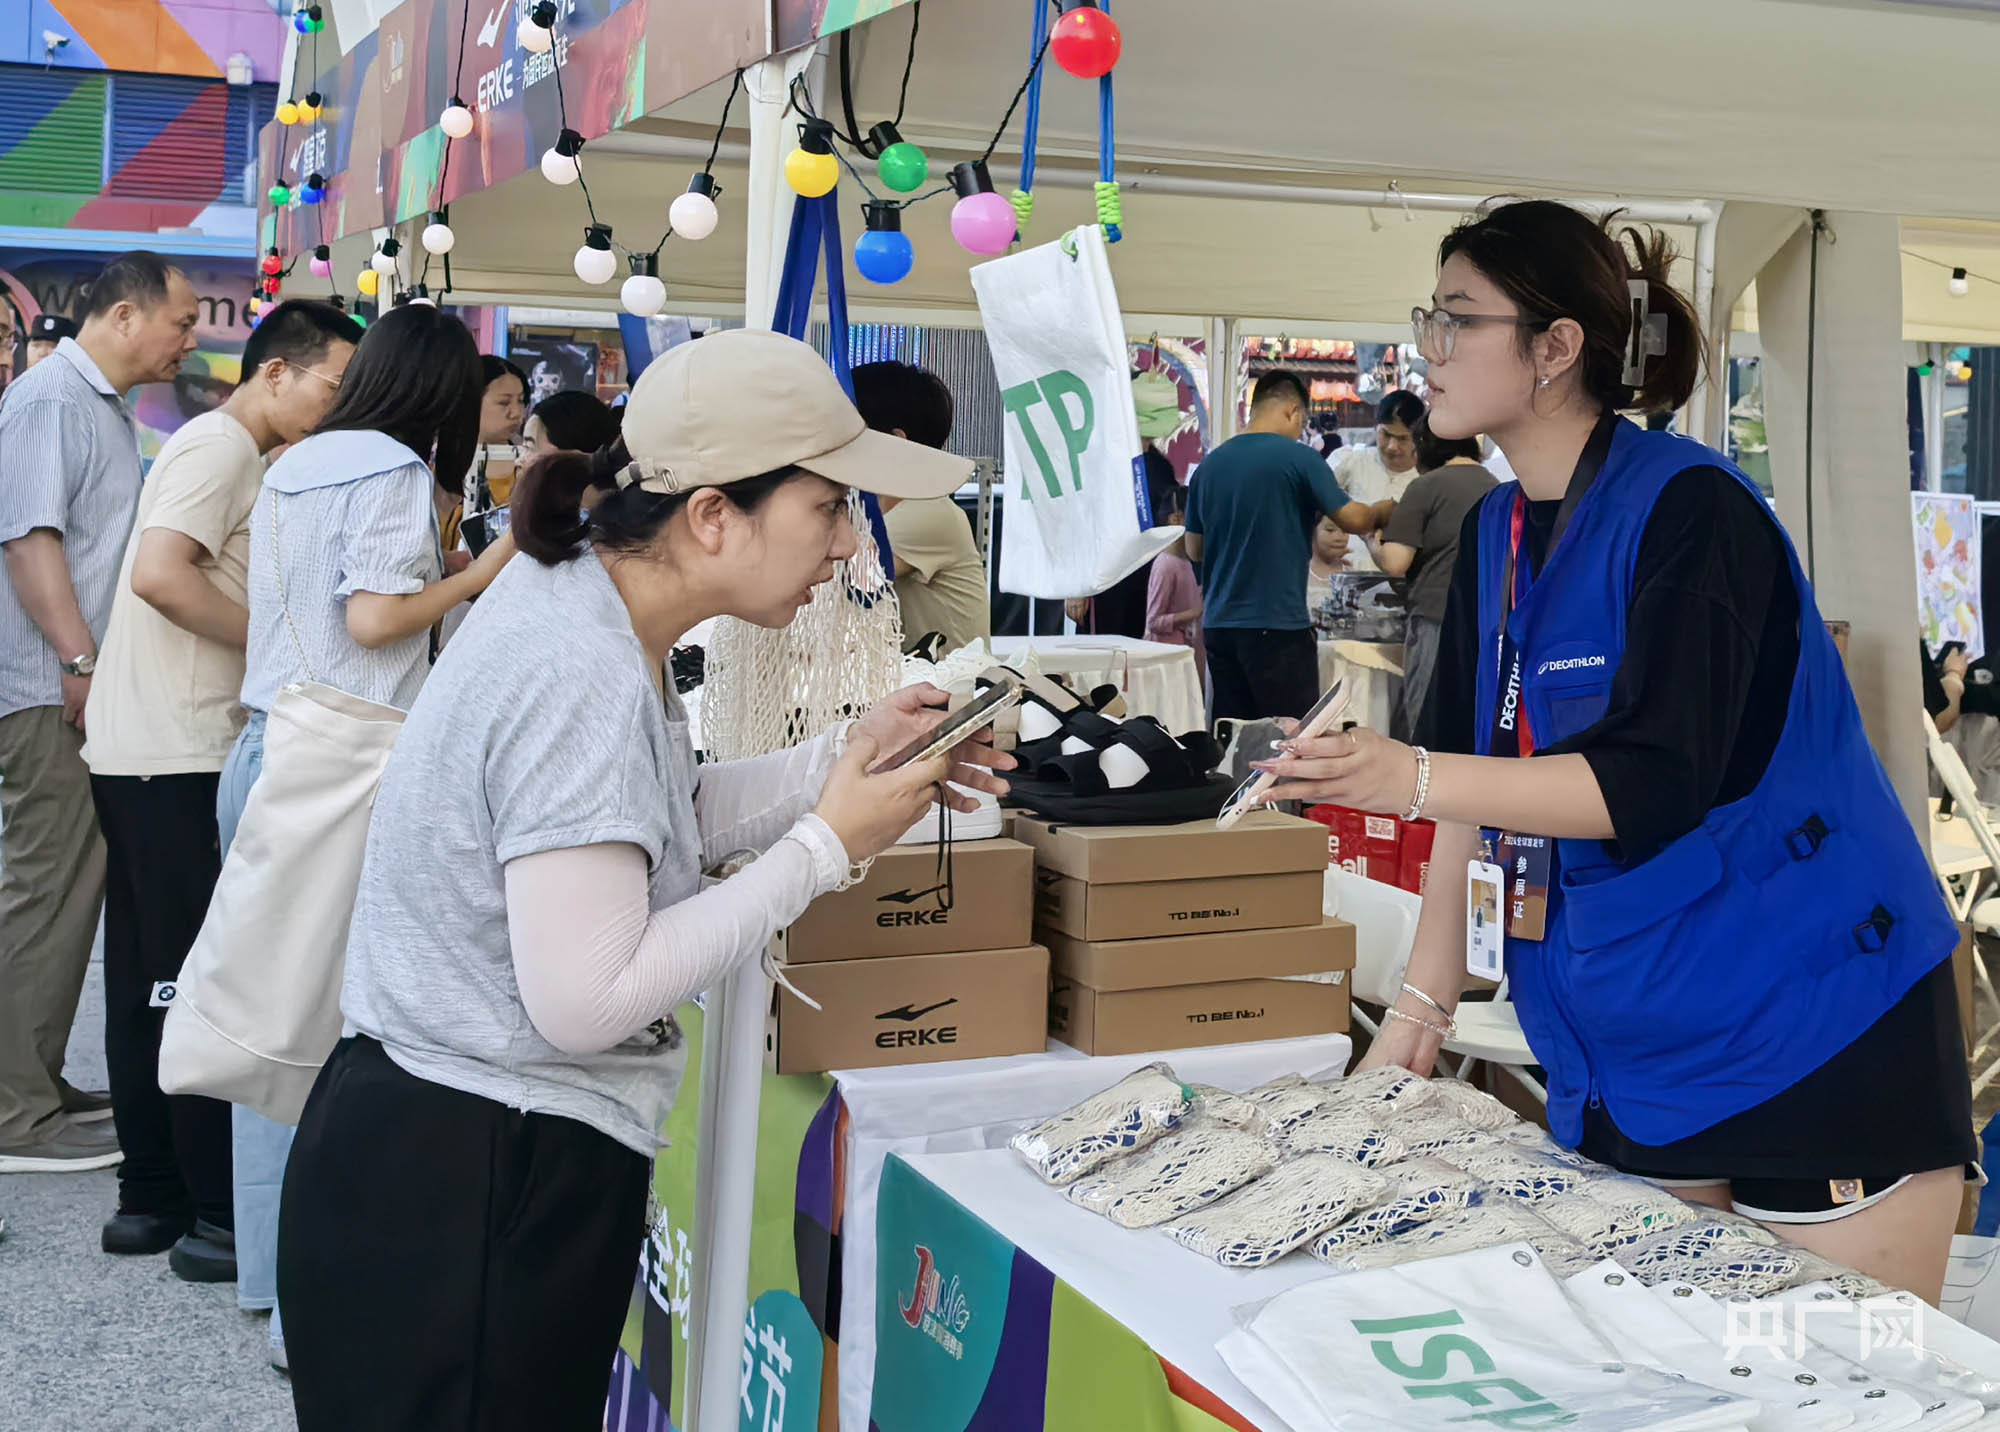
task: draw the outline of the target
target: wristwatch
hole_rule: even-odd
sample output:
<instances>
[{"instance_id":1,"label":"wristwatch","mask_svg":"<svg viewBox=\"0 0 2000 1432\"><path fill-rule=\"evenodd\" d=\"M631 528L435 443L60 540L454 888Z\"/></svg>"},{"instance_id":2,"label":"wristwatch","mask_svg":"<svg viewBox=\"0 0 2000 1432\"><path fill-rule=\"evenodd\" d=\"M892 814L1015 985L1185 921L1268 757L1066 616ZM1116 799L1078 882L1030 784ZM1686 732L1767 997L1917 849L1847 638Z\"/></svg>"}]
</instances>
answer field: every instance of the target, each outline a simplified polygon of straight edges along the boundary
<instances>
[{"instance_id":1,"label":"wristwatch","mask_svg":"<svg viewBox=\"0 0 2000 1432\"><path fill-rule=\"evenodd\" d=\"M97 663L96 654L86 653L60 663L61 667L66 674L77 677L88 677L93 674Z\"/></svg>"}]
</instances>

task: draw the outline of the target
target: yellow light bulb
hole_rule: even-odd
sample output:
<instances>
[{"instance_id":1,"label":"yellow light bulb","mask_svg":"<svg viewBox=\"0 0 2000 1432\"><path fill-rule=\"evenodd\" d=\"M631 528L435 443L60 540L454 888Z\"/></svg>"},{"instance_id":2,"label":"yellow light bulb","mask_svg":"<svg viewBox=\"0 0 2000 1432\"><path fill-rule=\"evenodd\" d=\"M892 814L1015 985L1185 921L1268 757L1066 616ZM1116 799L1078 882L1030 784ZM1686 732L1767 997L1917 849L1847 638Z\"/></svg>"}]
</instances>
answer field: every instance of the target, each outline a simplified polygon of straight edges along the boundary
<instances>
[{"instance_id":1,"label":"yellow light bulb","mask_svg":"<svg viewBox=\"0 0 2000 1432\"><path fill-rule=\"evenodd\" d=\"M380 276L372 267L361 271L357 279L357 289L364 296L374 296L379 292Z\"/></svg>"},{"instance_id":2,"label":"yellow light bulb","mask_svg":"<svg viewBox=\"0 0 2000 1432\"><path fill-rule=\"evenodd\" d=\"M288 101L279 105L276 111L276 117L282 125L290 126L299 123L301 118L300 108L297 104Z\"/></svg>"},{"instance_id":3,"label":"yellow light bulb","mask_svg":"<svg viewBox=\"0 0 2000 1432\"><path fill-rule=\"evenodd\" d=\"M300 121L309 123L315 121L321 112L321 108L305 102L299 102L295 108Z\"/></svg>"},{"instance_id":4,"label":"yellow light bulb","mask_svg":"<svg viewBox=\"0 0 2000 1432\"><path fill-rule=\"evenodd\" d=\"M785 161L785 176L790 187L801 196L811 198L819 197L833 190L837 182L839 169L837 160L831 153L817 154L802 148L794 148Z\"/></svg>"}]
</instances>

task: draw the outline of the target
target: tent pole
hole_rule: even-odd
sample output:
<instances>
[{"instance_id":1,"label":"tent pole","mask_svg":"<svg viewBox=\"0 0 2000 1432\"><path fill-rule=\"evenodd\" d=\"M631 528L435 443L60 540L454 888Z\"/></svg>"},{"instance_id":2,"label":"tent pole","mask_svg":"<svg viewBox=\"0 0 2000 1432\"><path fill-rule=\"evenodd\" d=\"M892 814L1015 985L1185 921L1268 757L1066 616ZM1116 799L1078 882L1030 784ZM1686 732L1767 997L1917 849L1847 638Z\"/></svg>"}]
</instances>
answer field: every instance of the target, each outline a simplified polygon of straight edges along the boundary
<instances>
[{"instance_id":1,"label":"tent pole","mask_svg":"<svg viewBox=\"0 0 2000 1432\"><path fill-rule=\"evenodd\" d=\"M696 1241L683 1424L694 1432L737 1432L741 1330L746 1320L765 1026L772 988L760 961L744 961L706 1000L697 1142ZM750 327L770 327L783 260L790 192L781 177L790 81L812 58L810 50L763 60L745 71L750 123L745 318Z\"/></svg>"},{"instance_id":2,"label":"tent pole","mask_svg":"<svg viewBox=\"0 0 2000 1432\"><path fill-rule=\"evenodd\" d=\"M1238 434L1238 396L1235 383L1236 364L1240 341L1237 319L1212 318L1208 321L1207 346L1209 381L1210 450Z\"/></svg>"},{"instance_id":3,"label":"tent pole","mask_svg":"<svg viewBox=\"0 0 2000 1432\"><path fill-rule=\"evenodd\" d=\"M1711 446L1720 446L1720 414L1726 410L1726 374L1712 369L1704 362L1688 406L1687 434ZM1720 213L1713 213L1697 225L1694 261L1694 309L1701 321L1707 322L1714 302L1717 235ZM1708 344L1707 355L1712 357L1725 351L1724 346L1705 335ZM1724 396L1724 401L1716 402L1718 392Z\"/></svg>"},{"instance_id":4,"label":"tent pole","mask_svg":"<svg viewBox=\"0 0 2000 1432\"><path fill-rule=\"evenodd\" d=\"M1920 378L1924 415L1925 489L1931 493L1943 492L1944 450L1944 345L1936 343L1925 345L1925 353L1933 371Z\"/></svg>"}]
</instances>

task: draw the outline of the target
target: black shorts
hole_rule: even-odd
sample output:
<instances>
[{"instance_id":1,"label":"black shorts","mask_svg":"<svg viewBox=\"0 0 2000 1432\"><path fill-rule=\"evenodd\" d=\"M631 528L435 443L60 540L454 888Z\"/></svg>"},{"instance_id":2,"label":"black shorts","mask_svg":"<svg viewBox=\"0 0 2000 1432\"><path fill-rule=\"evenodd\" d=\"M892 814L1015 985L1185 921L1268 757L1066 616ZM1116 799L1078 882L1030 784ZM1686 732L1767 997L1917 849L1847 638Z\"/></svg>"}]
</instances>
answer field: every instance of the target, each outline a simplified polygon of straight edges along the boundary
<instances>
[{"instance_id":1,"label":"black shorts","mask_svg":"<svg viewBox=\"0 0 2000 1432\"><path fill-rule=\"evenodd\" d=\"M1861 1036L1795 1085L1766 1101L1686 1138L1654 1147L1625 1137L1604 1107L1586 1107L1580 1152L1600 1163L1670 1186L1728 1183L1737 1210L1765 1222L1819 1222L1859 1212L1914 1174L1964 1164L1977 1179L1979 1155L1953 968L1948 958L1923 977Z\"/></svg>"}]
</instances>

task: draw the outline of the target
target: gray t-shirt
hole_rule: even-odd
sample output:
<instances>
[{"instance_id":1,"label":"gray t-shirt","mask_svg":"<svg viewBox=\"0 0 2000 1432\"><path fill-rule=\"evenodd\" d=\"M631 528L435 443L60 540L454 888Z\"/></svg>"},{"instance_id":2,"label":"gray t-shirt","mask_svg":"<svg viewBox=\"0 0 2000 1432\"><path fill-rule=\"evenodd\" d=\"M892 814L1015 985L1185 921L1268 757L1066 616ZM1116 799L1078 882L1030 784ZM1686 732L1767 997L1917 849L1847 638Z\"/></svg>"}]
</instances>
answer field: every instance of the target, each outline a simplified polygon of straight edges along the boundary
<instances>
[{"instance_id":1,"label":"gray t-shirt","mask_svg":"<svg viewBox=\"0 0 2000 1432\"><path fill-rule=\"evenodd\" d=\"M1417 553L1406 579L1406 608L1411 615L1436 623L1443 621L1461 529L1467 513L1497 484L1493 476L1477 464L1452 463L1417 477L1403 494L1389 523L1382 533L1382 541L1413 547Z\"/></svg>"},{"instance_id":2,"label":"gray t-shirt","mask_svg":"<svg viewBox=\"0 0 2000 1432\"><path fill-rule=\"evenodd\" d=\"M701 888L701 844L694 812L696 769L684 712L663 703L622 600L597 556L588 554L552 569L524 556L508 563L440 658L403 728L376 799L350 939L342 1004L348 1028L380 1041L398 1065L418 1077L522 1109L574 1118L648 1156L677 1093L686 1061L679 1030L664 1020L608 1052L564 1054L538 1033L521 1000L511 958L503 865L543 851L606 843L636 844L648 855L652 910L682 902Z\"/></svg>"},{"instance_id":3,"label":"gray t-shirt","mask_svg":"<svg viewBox=\"0 0 2000 1432\"><path fill-rule=\"evenodd\" d=\"M8 385L0 402L0 543L16 540L41 527L59 532L82 617L100 644L105 637L121 562L141 494L141 463L136 429L130 412L89 355L74 339L64 339L50 356ZM17 597L12 582L0 576L0 715L63 703L60 662L85 654L52 649Z\"/></svg>"}]
</instances>

